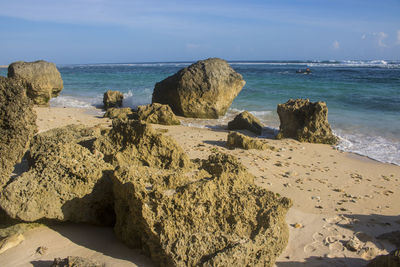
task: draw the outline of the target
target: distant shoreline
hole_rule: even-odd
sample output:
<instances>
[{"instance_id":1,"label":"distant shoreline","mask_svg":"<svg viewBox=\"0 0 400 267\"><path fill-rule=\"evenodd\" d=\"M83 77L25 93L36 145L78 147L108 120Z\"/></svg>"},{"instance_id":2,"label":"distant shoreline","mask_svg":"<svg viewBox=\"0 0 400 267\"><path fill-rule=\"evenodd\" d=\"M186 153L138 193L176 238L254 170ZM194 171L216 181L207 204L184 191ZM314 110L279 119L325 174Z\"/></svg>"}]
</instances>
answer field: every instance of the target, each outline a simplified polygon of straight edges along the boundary
<instances>
[{"instance_id":1,"label":"distant shoreline","mask_svg":"<svg viewBox=\"0 0 400 267\"><path fill-rule=\"evenodd\" d=\"M0 68L8 68L8 65L0 65Z\"/></svg>"}]
</instances>

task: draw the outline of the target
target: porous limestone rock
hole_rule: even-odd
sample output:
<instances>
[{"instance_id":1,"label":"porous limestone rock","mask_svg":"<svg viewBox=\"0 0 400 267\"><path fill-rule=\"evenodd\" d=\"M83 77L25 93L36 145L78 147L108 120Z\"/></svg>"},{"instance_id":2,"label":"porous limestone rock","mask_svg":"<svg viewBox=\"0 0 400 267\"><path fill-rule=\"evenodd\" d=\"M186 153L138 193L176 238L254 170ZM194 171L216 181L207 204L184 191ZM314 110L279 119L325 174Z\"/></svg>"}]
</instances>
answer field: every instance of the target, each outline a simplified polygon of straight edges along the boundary
<instances>
[{"instance_id":1,"label":"porous limestone rock","mask_svg":"<svg viewBox=\"0 0 400 267\"><path fill-rule=\"evenodd\" d=\"M261 135L263 126L259 119L247 111L244 111L237 115L233 120L228 123L228 129L231 130L241 130L243 129L248 130L258 135Z\"/></svg>"},{"instance_id":2,"label":"porous limestone rock","mask_svg":"<svg viewBox=\"0 0 400 267\"><path fill-rule=\"evenodd\" d=\"M234 157L224 154L215 154L203 162L202 169L188 174L163 170L156 172L147 167L121 167L114 172L114 187L116 214L115 230L117 237L132 247L140 247L149 254L157 266L273 266L276 259L286 246L288 239L288 228L284 218L291 204L290 200L254 185L254 178Z\"/></svg>"},{"instance_id":3,"label":"porous limestone rock","mask_svg":"<svg viewBox=\"0 0 400 267\"><path fill-rule=\"evenodd\" d=\"M9 79L4 77L0 77L0 190L8 181L16 163L20 162L20 161L28 148L31 139L37 130L36 121L36 115L33 109L33 103L26 95L25 89L26 85L24 81L16 79Z\"/></svg>"},{"instance_id":4,"label":"porous limestone rock","mask_svg":"<svg viewBox=\"0 0 400 267\"><path fill-rule=\"evenodd\" d=\"M170 106L157 103L155 103L148 105L138 106L136 114L138 120L140 120L149 123L167 125L180 125L180 122L171 109Z\"/></svg>"},{"instance_id":5,"label":"porous limestone rock","mask_svg":"<svg viewBox=\"0 0 400 267\"><path fill-rule=\"evenodd\" d=\"M92 260L85 258L77 256L67 256L69 257L63 259L59 258L55 258L51 266L49 267L103 267L107 265L103 264L102 264Z\"/></svg>"},{"instance_id":6,"label":"porous limestone rock","mask_svg":"<svg viewBox=\"0 0 400 267\"><path fill-rule=\"evenodd\" d=\"M117 107L122 107L123 98L123 94L121 92L117 91L108 90L108 91L104 93L103 97L103 101L104 107L106 110L110 108Z\"/></svg>"},{"instance_id":7,"label":"porous limestone rock","mask_svg":"<svg viewBox=\"0 0 400 267\"><path fill-rule=\"evenodd\" d=\"M265 150L269 149L270 150L274 150L274 147L273 147L269 145L264 141L258 138L253 138L246 136L243 134L236 132L231 132L228 134L227 141L227 145L229 149L237 148L250 149Z\"/></svg>"},{"instance_id":8,"label":"porous limestone rock","mask_svg":"<svg viewBox=\"0 0 400 267\"><path fill-rule=\"evenodd\" d=\"M132 119L134 113L131 108L127 107L125 108L108 108L104 115L105 118L116 119L120 119L124 120L128 119Z\"/></svg>"},{"instance_id":9,"label":"porous limestone rock","mask_svg":"<svg viewBox=\"0 0 400 267\"><path fill-rule=\"evenodd\" d=\"M280 131L277 137L278 139L285 138L293 138L303 142L331 144L336 144L338 140L336 136L333 135L328 119L328 109L325 102L320 101L318 102L311 102L307 99L297 99L295 100L291 99L283 104L278 105L277 110L280 120Z\"/></svg>"},{"instance_id":10,"label":"porous limestone rock","mask_svg":"<svg viewBox=\"0 0 400 267\"><path fill-rule=\"evenodd\" d=\"M148 124L139 121L131 120L124 121L120 120L113 120L112 129L94 142L94 150L102 153L106 161L111 163L115 166L136 165L141 165L159 168L174 169L178 169L187 167L191 164L188 157L181 147L179 147L173 139L156 131Z\"/></svg>"},{"instance_id":11,"label":"porous limestone rock","mask_svg":"<svg viewBox=\"0 0 400 267\"><path fill-rule=\"evenodd\" d=\"M63 81L60 73L57 68L55 64L41 60L40 61L30 62L25 62L21 61L15 62L9 65L8 70L8 78L22 78L28 83L26 88L28 97L32 99L36 105L41 105L48 106L50 98L58 96L63 88Z\"/></svg>"},{"instance_id":12,"label":"porous limestone rock","mask_svg":"<svg viewBox=\"0 0 400 267\"><path fill-rule=\"evenodd\" d=\"M83 222L104 225L112 225L114 221L113 202L111 178L113 167L102 160L103 155L91 153L89 149L99 131L86 130L81 126L67 126L60 129L54 129L37 135L32 142L30 158L31 164L30 169L7 184L0 195L0 206L11 218L29 222L45 219L64 221Z\"/></svg>"},{"instance_id":13,"label":"porous limestone rock","mask_svg":"<svg viewBox=\"0 0 400 267\"><path fill-rule=\"evenodd\" d=\"M152 103L168 104L176 115L187 117L202 118L217 118L225 114L234 99L242 89L245 83L241 75L234 71L226 61L218 58L211 58L206 60L202 60L182 69L178 72L160 82L156 83L152 98Z\"/></svg>"}]
</instances>

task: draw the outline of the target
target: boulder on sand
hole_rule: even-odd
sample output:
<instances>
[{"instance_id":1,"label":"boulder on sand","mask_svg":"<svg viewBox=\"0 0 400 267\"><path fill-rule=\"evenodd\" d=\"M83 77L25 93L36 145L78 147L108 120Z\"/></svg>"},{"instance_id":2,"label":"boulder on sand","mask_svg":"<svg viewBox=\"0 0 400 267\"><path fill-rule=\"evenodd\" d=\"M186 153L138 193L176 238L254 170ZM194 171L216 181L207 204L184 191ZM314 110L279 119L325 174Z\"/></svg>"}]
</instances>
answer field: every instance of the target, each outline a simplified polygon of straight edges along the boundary
<instances>
[{"instance_id":1,"label":"boulder on sand","mask_svg":"<svg viewBox=\"0 0 400 267\"><path fill-rule=\"evenodd\" d=\"M32 142L30 155L31 167L28 171L17 177L6 185L0 195L0 206L11 218L29 222L45 219L90 223L102 225L113 225L114 219L111 177L113 167L102 160L102 154L92 154L89 149L94 139L100 131L87 129L83 126L68 126L52 130L37 135Z\"/></svg>"},{"instance_id":2,"label":"boulder on sand","mask_svg":"<svg viewBox=\"0 0 400 267\"><path fill-rule=\"evenodd\" d=\"M152 98L152 103L168 104L176 115L187 117L202 118L217 118L225 114L234 99L242 89L245 83L241 75L234 71L226 61L218 58L212 58L199 61L183 69L160 82L156 83Z\"/></svg>"},{"instance_id":3,"label":"boulder on sand","mask_svg":"<svg viewBox=\"0 0 400 267\"><path fill-rule=\"evenodd\" d=\"M137 119L148 123L167 125L180 125L180 122L171 109L168 105L165 105L157 103L155 103L148 105L138 106L136 114L137 115Z\"/></svg>"},{"instance_id":4,"label":"boulder on sand","mask_svg":"<svg viewBox=\"0 0 400 267\"><path fill-rule=\"evenodd\" d=\"M40 60L35 62L26 62L20 61L10 64L8 68L8 78L21 78L27 82L27 86L26 88L28 97L32 99L36 105L41 105L48 106L50 98L58 96L63 88L63 81L60 73L54 63L52 63Z\"/></svg>"},{"instance_id":5,"label":"boulder on sand","mask_svg":"<svg viewBox=\"0 0 400 267\"><path fill-rule=\"evenodd\" d=\"M238 148L247 149L267 150L267 149L272 150L275 148L267 144L264 140L257 138L253 138L249 137L237 132L231 132L228 134L227 141L227 145L229 149Z\"/></svg>"},{"instance_id":6,"label":"boulder on sand","mask_svg":"<svg viewBox=\"0 0 400 267\"><path fill-rule=\"evenodd\" d=\"M0 189L7 183L16 163L20 162L28 147L31 139L37 130L36 121L36 115L33 109L33 103L26 95L26 84L24 81L16 79L9 79L4 77L0 77Z\"/></svg>"},{"instance_id":7,"label":"boulder on sand","mask_svg":"<svg viewBox=\"0 0 400 267\"><path fill-rule=\"evenodd\" d=\"M124 108L108 108L104 115L105 118L116 119L123 119L121 120L131 119L134 113L132 109L128 107Z\"/></svg>"},{"instance_id":8,"label":"boulder on sand","mask_svg":"<svg viewBox=\"0 0 400 267\"><path fill-rule=\"evenodd\" d=\"M288 241L288 228L284 218L291 204L290 200L254 185L254 178L234 157L224 154L215 154L202 163L202 169L188 174L181 172L141 170L134 166L129 166L117 169L114 175L114 187L116 214L115 232L119 238L132 247L140 247L148 254L158 266L273 266L277 256L283 251Z\"/></svg>"},{"instance_id":9,"label":"boulder on sand","mask_svg":"<svg viewBox=\"0 0 400 267\"><path fill-rule=\"evenodd\" d=\"M261 135L263 126L257 117L256 117L247 111L244 111L237 115L233 120L228 123L228 129L231 130L241 130L243 129L248 130L258 135Z\"/></svg>"},{"instance_id":10,"label":"boulder on sand","mask_svg":"<svg viewBox=\"0 0 400 267\"><path fill-rule=\"evenodd\" d=\"M103 101L104 107L106 110L110 108L117 107L122 107L123 99L123 95L121 92L117 91L108 90L108 91L104 93L103 97Z\"/></svg>"},{"instance_id":11,"label":"boulder on sand","mask_svg":"<svg viewBox=\"0 0 400 267\"><path fill-rule=\"evenodd\" d=\"M320 101L318 102L311 102L307 99L297 99L295 100L291 99L283 104L278 105L277 110L280 120L280 131L277 137L278 139L285 138L293 138L303 142L333 144L337 144L338 138L333 135L330 125L327 118L328 116L328 109L325 102Z\"/></svg>"}]
</instances>

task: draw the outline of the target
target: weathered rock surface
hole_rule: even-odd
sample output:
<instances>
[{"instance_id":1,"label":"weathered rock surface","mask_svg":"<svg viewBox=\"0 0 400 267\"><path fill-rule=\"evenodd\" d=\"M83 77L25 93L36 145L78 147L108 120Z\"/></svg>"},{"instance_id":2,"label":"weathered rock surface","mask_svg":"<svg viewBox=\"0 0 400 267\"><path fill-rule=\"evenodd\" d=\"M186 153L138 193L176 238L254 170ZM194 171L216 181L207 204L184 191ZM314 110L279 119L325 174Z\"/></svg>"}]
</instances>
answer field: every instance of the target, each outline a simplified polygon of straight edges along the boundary
<instances>
[{"instance_id":1,"label":"weathered rock surface","mask_svg":"<svg viewBox=\"0 0 400 267\"><path fill-rule=\"evenodd\" d=\"M228 129L231 130L240 130L244 129L253 132L258 135L261 135L263 126L259 119L247 111L244 111L236 116L233 120L228 123Z\"/></svg>"},{"instance_id":2,"label":"weathered rock surface","mask_svg":"<svg viewBox=\"0 0 400 267\"><path fill-rule=\"evenodd\" d=\"M152 101L154 103L168 104L176 115L199 118L216 118L225 114L234 99L242 89L245 83L241 75L234 71L226 61L218 58L211 58L206 60L202 60L195 63L160 82L156 83L153 94Z\"/></svg>"},{"instance_id":3,"label":"weathered rock surface","mask_svg":"<svg viewBox=\"0 0 400 267\"><path fill-rule=\"evenodd\" d=\"M229 149L237 148L250 149L265 150L269 149L270 150L274 150L274 147L273 147L269 145L264 141L260 139L256 138L252 138L237 132L230 132L227 138L227 145Z\"/></svg>"},{"instance_id":4,"label":"weathered rock surface","mask_svg":"<svg viewBox=\"0 0 400 267\"><path fill-rule=\"evenodd\" d=\"M117 91L108 90L103 96L103 101L104 107L106 110L110 108L117 107L122 107L123 99L123 95L121 92Z\"/></svg>"},{"instance_id":5,"label":"weathered rock surface","mask_svg":"<svg viewBox=\"0 0 400 267\"><path fill-rule=\"evenodd\" d=\"M51 266L49 267L104 267L105 265L92 260L81 257L75 256L67 256L69 257L63 259L59 258L55 258Z\"/></svg>"},{"instance_id":6,"label":"weathered rock surface","mask_svg":"<svg viewBox=\"0 0 400 267\"><path fill-rule=\"evenodd\" d=\"M399 267L400 265L400 249L396 249L389 254L387 255L382 255L378 256L369 263L366 267Z\"/></svg>"},{"instance_id":7,"label":"weathered rock surface","mask_svg":"<svg viewBox=\"0 0 400 267\"><path fill-rule=\"evenodd\" d=\"M16 178L5 186L0 196L0 207L12 218L24 221L36 221L42 219L52 219L62 221L84 222L105 225L112 225L114 221L113 200L111 189L112 185L110 176L113 170L112 166L104 162L101 154L93 154L87 147L91 146L98 131L86 129L82 126L67 126L60 129L55 129L35 136L31 146L30 160L32 165L29 170Z\"/></svg>"},{"instance_id":8,"label":"weathered rock surface","mask_svg":"<svg viewBox=\"0 0 400 267\"><path fill-rule=\"evenodd\" d=\"M116 119L123 119L121 120L131 119L134 113L131 108L127 107L128 108L108 108L104 115L105 118Z\"/></svg>"},{"instance_id":9,"label":"weathered rock surface","mask_svg":"<svg viewBox=\"0 0 400 267\"><path fill-rule=\"evenodd\" d=\"M291 205L291 201L254 185L253 178L234 157L222 154L213 155L202 164L204 170L188 174L163 170L158 172L140 169L134 166L119 168L114 174L114 190L117 221L115 231L118 237L130 246L140 247L147 252L158 266L273 266L276 258L284 249L288 240L288 228L285 222L286 211Z\"/></svg>"},{"instance_id":10,"label":"weathered rock surface","mask_svg":"<svg viewBox=\"0 0 400 267\"><path fill-rule=\"evenodd\" d=\"M148 123L167 125L180 125L180 122L171 109L170 106L157 103L155 103L148 105L138 106L137 111L137 119Z\"/></svg>"},{"instance_id":11,"label":"weathered rock surface","mask_svg":"<svg viewBox=\"0 0 400 267\"><path fill-rule=\"evenodd\" d=\"M54 63L47 62L40 60L42 61L30 62L26 62L20 61L10 64L8 68L8 78L21 78L27 82L27 86L26 88L28 97L34 101L34 104L47 106L51 98L58 96L63 88L63 81L60 73Z\"/></svg>"},{"instance_id":12,"label":"weathered rock surface","mask_svg":"<svg viewBox=\"0 0 400 267\"><path fill-rule=\"evenodd\" d=\"M332 144L336 144L338 140L336 136L334 136L327 118L328 114L328 109L325 102L320 101L318 102L311 102L307 99L297 99L295 100L291 99L284 104L278 104L277 110L280 120L280 131L277 137L278 139L285 138L293 138L303 142L319 143Z\"/></svg>"},{"instance_id":13,"label":"weathered rock surface","mask_svg":"<svg viewBox=\"0 0 400 267\"><path fill-rule=\"evenodd\" d=\"M176 143L173 139L160 133L155 131L150 125L139 121L129 120L125 121L119 120L113 120L113 126L111 130L102 137L96 140L94 144L94 150L104 154L104 159L116 166L141 165L169 169L178 169L187 167L191 164L187 155Z\"/></svg>"},{"instance_id":14,"label":"weathered rock surface","mask_svg":"<svg viewBox=\"0 0 400 267\"><path fill-rule=\"evenodd\" d=\"M26 84L24 81L16 79L9 79L4 77L0 77L0 189L7 183L14 168L15 164L19 162L22 158L29 146L29 142L37 130L36 121L36 115L33 109L33 103L26 95L25 88Z\"/></svg>"}]
</instances>

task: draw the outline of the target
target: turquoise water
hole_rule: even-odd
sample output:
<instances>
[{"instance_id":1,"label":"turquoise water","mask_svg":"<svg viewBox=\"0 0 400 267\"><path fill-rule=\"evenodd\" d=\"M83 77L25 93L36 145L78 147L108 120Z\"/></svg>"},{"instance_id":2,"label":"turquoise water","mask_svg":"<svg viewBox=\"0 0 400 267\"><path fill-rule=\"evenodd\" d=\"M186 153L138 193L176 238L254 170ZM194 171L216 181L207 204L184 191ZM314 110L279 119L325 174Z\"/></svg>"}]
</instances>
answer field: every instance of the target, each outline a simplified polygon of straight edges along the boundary
<instances>
[{"instance_id":1,"label":"turquoise water","mask_svg":"<svg viewBox=\"0 0 400 267\"><path fill-rule=\"evenodd\" d=\"M231 66L246 79L246 85L233 103L226 117L219 120L224 123L242 110L248 110L261 119L267 126L279 128L279 121L276 111L277 104L286 102L289 98L308 98L312 101L326 101L329 111L329 120L335 133L342 138L338 148L370 157L383 162L388 162L400 165L400 62L372 61L273 61L262 62L230 62ZM151 96L155 83L173 74L191 63L144 63L142 64L114 64L74 65L58 66L64 81L64 88L60 96L51 101L52 106L82 107L101 106L103 93L107 90L119 90L125 94L124 105L132 107L151 102ZM296 74L296 70L311 67L312 75ZM6 69L0 69L0 75L6 75Z\"/></svg>"}]
</instances>

